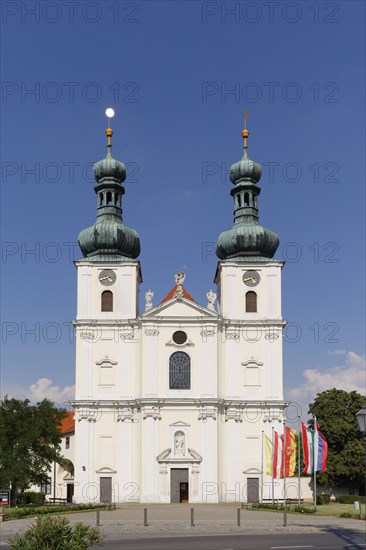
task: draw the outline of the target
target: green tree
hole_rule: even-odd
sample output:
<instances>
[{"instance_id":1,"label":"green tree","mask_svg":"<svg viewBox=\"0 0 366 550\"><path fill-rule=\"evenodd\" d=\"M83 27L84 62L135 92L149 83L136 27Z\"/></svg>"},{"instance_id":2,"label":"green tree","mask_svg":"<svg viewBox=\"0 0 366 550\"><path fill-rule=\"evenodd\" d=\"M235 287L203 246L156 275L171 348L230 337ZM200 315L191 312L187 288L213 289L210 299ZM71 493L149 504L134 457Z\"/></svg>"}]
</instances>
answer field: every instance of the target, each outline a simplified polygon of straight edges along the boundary
<instances>
[{"instance_id":1,"label":"green tree","mask_svg":"<svg viewBox=\"0 0 366 550\"><path fill-rule=\"evenodd\" d=\"M315 416L322 432L328 443L328 449L327 472L317 473L318 484L342 487L347 487L351 490L360 489L364 486L364 447L361 433L355 416L357 412L365 406L365 398L355 391L347 392L343 390L331 389L318 394L313 402L309 406L309 413Z\"/></svg>"},{"instance_id":2,"label":"green tree","mask_svg":"<svg viewBox=\"0 0 366 550\"><path fill-rule=\"evenodd\" d=\"M11 548L18 550L85 550L93 544L103 544L103 539L99 529L84 524L79 522L71 526L69 521L65 518L45 516L36 519L36 523L32 526L22 535L17 534L10 540Z\"/></svg>"},{"instance_id":3,"label":"green tree","mask_svg":"<svg viewBox=\"0 0 366 550\"><path fill-rule=\"evenodd\" d=\"M28 488L30 484L39 484L47 482L47 474L53 461L61 462L62 458L60 452L61 433L59 429L62 420L67 414L65 410L56 408L52 402L46 399L33 406L28 399L23 401L12 398L10 399L6 396L0 404L0 489L11 489L11 501L13 505L18 495Z\"/></svg>"}]
</instances>

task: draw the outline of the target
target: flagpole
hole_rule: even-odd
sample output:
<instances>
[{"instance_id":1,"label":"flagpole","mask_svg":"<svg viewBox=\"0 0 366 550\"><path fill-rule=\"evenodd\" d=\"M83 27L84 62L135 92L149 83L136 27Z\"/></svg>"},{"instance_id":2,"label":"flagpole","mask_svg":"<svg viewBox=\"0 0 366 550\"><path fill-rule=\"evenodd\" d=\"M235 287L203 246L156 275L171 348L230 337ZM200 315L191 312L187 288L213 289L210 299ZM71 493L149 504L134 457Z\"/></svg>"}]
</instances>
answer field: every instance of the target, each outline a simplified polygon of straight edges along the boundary
<instances>
[{"instance_id":1,"label":"flagpole","mask_svg":"<svg viewBox=\"0 0 366 550\"><path fill-rule=\"evenodd\" d=\"M299 420L299 428L298 449L297 448L298 455L298 503L299 507L301 503L301 482L300 473L301 465L301 461L300 457L302 440L301 435L301 417L299 414L298 418Z\"/></svg>"},{"instance_id":2,"label":"flagpole","mask_svg":"<svg viewBox=\"0 0 366 550\"><path fill-rule=\"evenodd\" d=\"M285 420L283 420L283 438L284 436L283 443L282 458L283 480L283 484L284 504L284 527L288 526L287 525L287 504L286 483L286 429Z\"/></svg>"},{"instance_id":3,"label":"flagpole","mask_svg":"<svg viewBox=\"0 0 366 550\"><path fill-rule=\"evenodd\" d=\"M272 504L274 504L274 426L272 426Z\"/></svg>"},{"instance_id":4,"label":"flagpole","mask_svg":"<svg viewBox=\"0 0 366 550\"><path fill-rule=\"evenodd\" d=\"M261 501L263 501L263 497L264 481L264 430L262 430L262 453L261 470L262 474L261 483Z\"/></svg>"},{"instance_id":5,"label":"flagpole","mask_svg":"<svg viewBox=\"0 0 366 550\"><path fill-rule=\"evenodd\" d=\"M316 418L317 417L313 416L314 425L313 438L313 462L314 490L314 510L316 513L316 499L317 495L316 476L316 472L315 453L315 448L316 428Z\"/></svg>"}]
</instances>

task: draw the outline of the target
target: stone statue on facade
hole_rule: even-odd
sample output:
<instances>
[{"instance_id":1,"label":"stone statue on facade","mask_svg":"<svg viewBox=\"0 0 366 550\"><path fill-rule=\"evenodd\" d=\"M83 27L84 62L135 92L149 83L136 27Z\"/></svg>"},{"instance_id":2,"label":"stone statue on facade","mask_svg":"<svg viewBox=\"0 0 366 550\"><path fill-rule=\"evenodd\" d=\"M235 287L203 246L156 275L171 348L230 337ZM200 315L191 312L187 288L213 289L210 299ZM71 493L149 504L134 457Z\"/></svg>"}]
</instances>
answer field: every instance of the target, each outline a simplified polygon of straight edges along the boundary
<instances>
[{"instance_id":1,"label":"stone statue on facade","mask_svg":"<svg viewBox=\"0 0 366 550\"><path fill-rule=\"evenodd\" d=\"M178 297L183 297L183 286L186 276L187 275L183 272L180 272L176 274L175 275L176 289L174 295Z\"/></svg>"},{"instance_id":2,"label":"stone statue on facade","mask_svg":"<svg viewBox=\"0 0 366 550\"><path fill-rule=\"evenodd\" d=\"M145 294L145 298L146 302L145 307L145 312L153 308L152 299L154 295L154 292L149 289Z\"/></svg>"},{"instance_id":3,"label":"stone statue on facade","mask_svg":"<svg viewBox=\"0 0 366 550\"><path fill-rule=\"evenodd\" d=\"M207 309L209 309L215 311L215 304L217 295L210 288L210 290L206 295L208 302Z\"/></svg>"},{"instance_id":4,"label":"stone statue on facade","mask_svg":"<svg viewBox=\"0 0 366 550\"><path fill-rule=\"evenodd\" d=\"M184 446L185 440L184 442L185 437L183 432L180 431L175 433L174 442L174 454L179 455L184 455Z\"/></svg>"}]
</instances>

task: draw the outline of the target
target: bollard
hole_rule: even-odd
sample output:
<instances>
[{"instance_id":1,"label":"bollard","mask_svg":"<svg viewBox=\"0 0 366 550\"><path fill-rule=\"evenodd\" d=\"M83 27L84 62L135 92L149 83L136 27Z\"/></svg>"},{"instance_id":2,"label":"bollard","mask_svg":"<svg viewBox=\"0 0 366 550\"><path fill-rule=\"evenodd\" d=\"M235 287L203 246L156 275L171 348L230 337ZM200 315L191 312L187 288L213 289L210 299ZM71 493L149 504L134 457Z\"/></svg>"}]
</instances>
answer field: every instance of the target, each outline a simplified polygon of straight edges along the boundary
<instances>
[{"instance_id":1,"label":"bollard","mask_svg":"<svg viewBox=\"0 0 366 550\"><path fill-rule=\"evenodd\" d=\"M191 508L191 527L194 527L195 526L194 521L194 508Z\"/></svg>"},{"instance_id":2,"label":"bollard","mask_svg":"<svg viewBox=\"0 0 366 550\"><path fill-rule=\"evenodd\" d=\"M147 517L147 508L144 508L144 526L146 527L148 526Z\"/></svg>"},{"instance_id":3,"label":"bollard","mask_svg":"<svg viewBox=\"0 0 366 550\"><path fill-rule=\"evenodd\" d=\"M241 524L240 509L241 508L237 508L237 526L240 526Z\"/></svg>"},{"instance_id":4,"label":"bollard","mask_svg":"<svg viewBox=\"0 0 366 550\"><path fill-rule=\"evenodd\" d=\"M96 526L100 526L100 510L98 507L96 510Z\"/></svg>"},{"instance_id":5,"label":"bollard","mask_svg":"<svg viewBox=\"0 0 366 550\"><path fill-rule=\"evenodd\" d=\"M284 521L283 526L286 527L287 527L287 504L285 500L284 509Z\"/></svg>"}]
</instances>

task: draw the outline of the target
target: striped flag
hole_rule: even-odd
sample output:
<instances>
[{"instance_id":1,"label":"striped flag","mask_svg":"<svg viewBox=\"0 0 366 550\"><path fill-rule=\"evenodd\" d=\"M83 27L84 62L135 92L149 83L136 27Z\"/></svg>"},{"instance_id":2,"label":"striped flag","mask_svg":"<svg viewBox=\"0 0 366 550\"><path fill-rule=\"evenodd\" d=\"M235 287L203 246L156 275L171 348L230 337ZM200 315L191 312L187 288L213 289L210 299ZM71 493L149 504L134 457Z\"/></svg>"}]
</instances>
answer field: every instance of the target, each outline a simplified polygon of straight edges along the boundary
<instances>
[{"instance_id":1,"label":"striped flag","mask_svg":"<svg viewBox=\"0 0 366 550\"><path fill-rule=\"evenodd\" d=\"M279 479L284 477L283 458L284 437L281 433L281 435L275 431L274 434L274 448L273 471L273 478Z\"/></svg>"},{"instance_id":2,"label":"striped flag","mask_svg":"<svg viewBox=\"0 0 366 550\"><path fill-rule=\"evenodd\" d=\"M306 474L311 474L315 471L326 471L326 463L328 451L328 445L326 440L319 430L319 425L316 425L315 431L308 426L301 423L304 458L305 467L303 472Z\"/></svg>"},{"instance_id":3,"label":"striped flag","mask_svg":"<svg viewBox=\"0 0 366 550\"><path fill-rule=\"evenodd\" d=\"M328 451L328 444L324 436L319 430L319 424L316 424L316 427L314 437L314 451L315 471L326 471L327 469L326 463L327 459Z\"/></svg>"},{"instance_id":4,"label":"striped flag","mask_svg":"<svg viewBox=\"0 0 366 550\"><path fill-rule=\"evenodd\" d=\"M302 436L303 450L303 458L305 465L303 472L305 474L313 474L313 432L310 427L306 427L302 421L301 423Z\"/></svg>"},{"instance_id":5,"label":"striped flag","mask_svg":"<svg viewBox=\"0 0 366 550\"><path fill-rule=\"evenodd\" d=\"M296 463L296 453L297 447L296 434L296 430L286 427L286 433L285 456L285 473L286 477L290 477L294 476L295 469Z\"/></svg>"}]
</instances>

